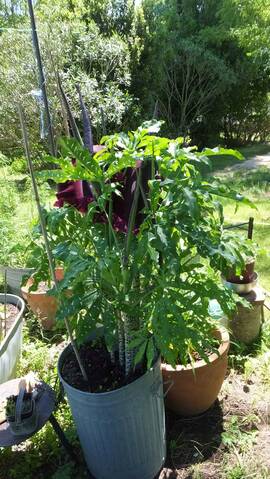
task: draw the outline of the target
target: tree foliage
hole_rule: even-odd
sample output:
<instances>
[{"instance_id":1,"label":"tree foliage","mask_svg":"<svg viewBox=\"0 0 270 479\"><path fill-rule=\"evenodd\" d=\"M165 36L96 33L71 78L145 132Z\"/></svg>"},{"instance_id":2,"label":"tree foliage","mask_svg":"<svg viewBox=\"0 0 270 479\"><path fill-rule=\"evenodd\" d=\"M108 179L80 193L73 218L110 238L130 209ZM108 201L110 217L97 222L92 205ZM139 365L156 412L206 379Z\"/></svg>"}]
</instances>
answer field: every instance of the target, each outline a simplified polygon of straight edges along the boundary
<instances>
[{"instance_id":1,"label":"tree foliage","mask_svg":"<svg viewBox=\"0 0 270 479\"><path fill-rule=\"evenodd\" d=\"M222 142L229 144L239 144L256 140L268 140L270 129L269 96L270 84L270 0L176 0L144 0L136 6L134 0L55 0L36 0L35 11L54 126L57 136L63 132L63 119L55 73L59 73L75 116L79 119L79 104L74 83L79 82L93 121L95 141L99 141L102 134L125 128L134 128L138 121L158 115L166 120L166 133L170 136L181 134L191 136L194 142L200 145ZM36 120L38 115L42 118L37 94L38 84L36 66L31 43L30 25L25 0L0 0L0 151L14 155L21 147L16 102L22 102L26 111L32 144L39 150L44 141L40 140L40 126Z\"/></svg>"},{"instance_id":2,"label":"tree foliage","mask_svg":"<svg viewBox=\"0 0 270 479\"><path fill-rule=\"evenodd\" d=\"M80 1L72 2L64 1L51 3L45 0L37 2L35 11L49 99L56 136L63 132L63 119L56 78L59 73L74 114L79 118L79 100L74 85L79 82L84 97L91 114L95 131L95 140L97 143L103 134L120 128L128 115L136 115L133 97L129 94L130 77L130 52L127 40L111 26L111 30L103 31L90 15L86 16L88 9L85 2ZM40 99L37 70L32 47L29 20L22 10L20 28L13 30L13 15L8 15L10 28L4 29L0 34L0 114L1 118L0 133L0 150L14 154L21 146L18 118L16 107L17 102L22 103L26 112L32 143L40 146L40 135L44 121ZM40 115L40 128L36 121ZM100 8L97 1L96 12Z\"/></svg>"},{"instance_id":3,"label":"tree foliage","mask_svg":"<svg viewBox=\"0 0 270 479\"><path fill-rule=\"evenodd\" d=\"M134 79L134 89L142 93L141 97L144 108L150 116L158 99L160 115L165 115L168 120L170 133L188 133L201 143L217 140L224 136L227 143L242 143L256 139L265 140L269 134L269 61L270 57L269 38L270 1L254 0L239 2L235 0L156 0L144 0L142 8L144 25L145 45L141 60L142 75ZM204 82L199 79L203 70Z\"/></svg>"}]
</instances>

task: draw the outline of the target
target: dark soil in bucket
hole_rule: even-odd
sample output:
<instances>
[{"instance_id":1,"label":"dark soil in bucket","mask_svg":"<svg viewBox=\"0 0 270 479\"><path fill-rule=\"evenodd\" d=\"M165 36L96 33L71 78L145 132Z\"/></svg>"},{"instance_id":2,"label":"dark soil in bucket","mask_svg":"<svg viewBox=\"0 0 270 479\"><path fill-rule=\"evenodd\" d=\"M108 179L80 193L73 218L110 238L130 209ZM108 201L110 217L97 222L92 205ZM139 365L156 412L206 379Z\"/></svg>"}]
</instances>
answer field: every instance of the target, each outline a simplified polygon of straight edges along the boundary
<instances>
[{"instance_id":1,"label":"dark soil in bucket","mask_svg":"<svg viewBox=\"0 0 270 479\"><path fill-rule=\"evenodd\" d=\"M145 364L137 368L126 378L124 370L121 366L117 357L115 358L115 362L112 362L111 357L102 339L94 342L84 344L80 347L79 352L89 380L90 389L92 393L99 393L108 392L122 387L132 382L142 376L146 371ZM89 387L83 378L76 358L72 349L65 359L61 372L63 379L71 386L82 391L89 391Z\"/></svg>"},{"instance_id":2,"label":"dark soil in bucket","mask_svg":"<svg viewBox=\"0 0 270 479\"><path fill-rule=\"evenodd\" d=\"M7 304L6 307L6 323L5 320L5 308L4 303L0 303L0 320L2 328L0 328L0 330L5 331L7 335L8 333L12 327L17 318L20 311L15 305L11 304Z\"/></svg>"}]
</instances>

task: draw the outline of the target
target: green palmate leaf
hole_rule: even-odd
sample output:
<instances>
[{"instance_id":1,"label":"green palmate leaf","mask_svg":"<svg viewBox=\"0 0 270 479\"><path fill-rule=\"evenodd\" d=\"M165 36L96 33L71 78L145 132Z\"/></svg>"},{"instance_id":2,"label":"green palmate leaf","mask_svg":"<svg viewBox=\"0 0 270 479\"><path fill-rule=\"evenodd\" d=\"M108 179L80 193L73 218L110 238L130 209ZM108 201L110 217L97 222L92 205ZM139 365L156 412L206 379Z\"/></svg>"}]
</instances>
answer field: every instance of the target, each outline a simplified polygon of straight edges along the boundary
<instances>
[{"instance_id":1,"label":"green palmate leaf","mask_svg":"<svg viewBox=\"0 0 270 479\"><path fill-rule=\"evenodd\" d=\"M157 234L160 240L164 247L166 247L168 244L166 236L164 233L163 228L162 230L161 226L157 226L157 229L156 227Z\"/></svg>"},{"instance_id":2,"label":"green palmate leaf","mask_svg":"<svg viewBox=\"0 0 270 479\"><path fill-rule=\"evenodd\" d=\"M151 337L148 342L147 347L146 355L147 359L147 369L150 369L153 365L156 353L156 350L154 342L153 337Z\"/></svg>"},{"instance_id":3,"label":"green palmate leaf","mask_svg":"<svg viewBox=\"0 0 270 479\"><path fill-rule=\"evenodd\" d=\"M135 357L134 358L134 366L135 366L140 362L142 361L145 355L146 350L147 346L147 340L145 340L141 345L136 353Z\"/></svg>"},{"instance_id":4,"label":"green palmate leaf","mask_svg":"<svg viewBox=\"0 0 270 479\"><path fill-rule=\"evenodd\" d=\"M191 216L195 217L194 218L198 216L198 209L197 200L195 196L191 190L189 188L185 187L184 189L183 187L183 193L185 201L186 206L187 206Z\"/></svg>"},{"instance_id":5,"label":"green palmate leaf","mask_svg":"<svg viewBox=\"0 0 270 479\"><path fill-rule=\"evenodd\" d=\"M129 155L131 154L124 154L120 152L114 159L113 161L106 172L106 178L110 178L116 174L117 173L125 169L126 168L134 168L136 165L136 159L131 156Z\"/></svg>"},{"instance_id":6,"label":"green palmate leaf","mask_svg":"<svg viewBox=\"0 0 270 479\"><path fill-rule=\"evenodd\" d=\"M164 121L150 120L151 121L146 121L138 128L138 132L144 135L148 134L157 133L159 132L162 125L163 123L164 125Z\"/></svg>"},{"instance_id":7,"label":"green palmate leaf","mask_svg":"<svg viewBox=\"0 0 270 479\"><path fill-rule=\"evenodd\" d=\"M242 154L239 151L231 149L228 149L216 147L217 148L209 149L211 148L206 148L200 153L198 153L198 156L208 156L206 157L212 156L227 155L232 156L238 159L239 160L244 160L244 158Z\"/></svg>"},{"instance_id":8,"label":"green palmate leaf","mask_svg":"<svg viewBox=\"0 0 270 479\"><path fill-rule=\"evenodd\" d=\"M206 184L202 185L203 190L208 190L211 194L227 198L246 205L250 207L250 208L257 209L256 205L250 200L244 196L233 190L229 189L224 185L220 184Z\"/></svg>"},{"instance_id":9,"label":"green palmate leaf","mask_svg":"<svg viewBox=\"0 0 270 479\"><path fill-rule=\"evenodd\" d=\"M40 180L44 181L51 180L55 181L57 183L63 183L69 180L71 175L66 172L64 172L60 170L43 170L45 171L38 172L36 173L36 177Z\"/></svg>"},{"instance_id":10,"label":"green palmate leaf","mask_svg":"<svg viewBox=\"0 0 270 479\"><path fill-rule=\"evenodd\" d=\"M156 262L158 261L159 257L159 252L155 249L149 244L147 246L147 250L149 254L151 259Z\"/></svg>"}]
</instances>

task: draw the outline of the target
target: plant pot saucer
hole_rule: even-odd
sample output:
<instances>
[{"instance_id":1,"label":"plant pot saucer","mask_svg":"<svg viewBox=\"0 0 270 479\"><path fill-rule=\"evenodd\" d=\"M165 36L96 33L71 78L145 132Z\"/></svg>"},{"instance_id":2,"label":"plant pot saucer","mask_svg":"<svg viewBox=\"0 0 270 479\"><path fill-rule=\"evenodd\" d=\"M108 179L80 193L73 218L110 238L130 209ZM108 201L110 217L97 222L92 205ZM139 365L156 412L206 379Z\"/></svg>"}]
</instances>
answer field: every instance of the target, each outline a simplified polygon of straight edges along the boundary
<instances>
[{"instance_id":1,"label":"plant pot saucer","mask_svg":"<svg viewBox=\"0 0 270 479\"><path fill-rule=\"evenodd\" d=\"M255 271L252 276L252 280L249 282L243 283L236 283L227 281L224 277L222 280L225 286L233 291L238 294L243 295L249 294L257 285L258 281L258 275Z\"/></svg>"}]
</instances>

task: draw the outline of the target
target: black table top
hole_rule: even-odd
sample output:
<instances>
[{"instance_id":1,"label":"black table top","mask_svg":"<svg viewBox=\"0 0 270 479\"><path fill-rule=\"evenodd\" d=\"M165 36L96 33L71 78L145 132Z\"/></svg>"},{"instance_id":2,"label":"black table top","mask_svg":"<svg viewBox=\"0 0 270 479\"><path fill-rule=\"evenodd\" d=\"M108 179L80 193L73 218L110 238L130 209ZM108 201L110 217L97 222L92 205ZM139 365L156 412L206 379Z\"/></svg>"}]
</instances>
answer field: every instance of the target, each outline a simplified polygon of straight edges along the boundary
<instances>
[{"instance_id":1,"label":"black table top","mask_svg":"<svg viewBox=\"0 0 270 479\"><path fill-rule=\"evenodd\" d=\"M11 433L9 425L6 421L0 424L0 447L6 447L19 444L32 436L43 427L48 420L52 413L55 407L56 401L55 394L52 388L47 384L40 380L41 393L36 402L36 407L38 419L37 426L34 432L29 435L16 436ZM11 395L18 395L21 381L25 378L17 378L4 383L0 385L0 404Z\"/></svg>"}]
</instances>

